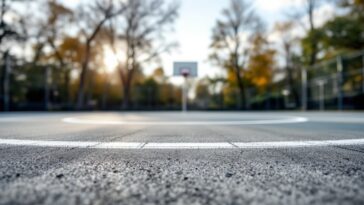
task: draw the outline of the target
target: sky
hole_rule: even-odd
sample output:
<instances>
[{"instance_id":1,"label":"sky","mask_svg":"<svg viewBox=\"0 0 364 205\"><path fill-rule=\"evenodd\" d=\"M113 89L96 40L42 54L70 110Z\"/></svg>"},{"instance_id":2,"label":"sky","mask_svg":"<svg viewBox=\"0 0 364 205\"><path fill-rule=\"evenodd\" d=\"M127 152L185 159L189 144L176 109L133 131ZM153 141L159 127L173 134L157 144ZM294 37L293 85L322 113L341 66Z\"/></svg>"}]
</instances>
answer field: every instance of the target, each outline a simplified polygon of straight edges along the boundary
<instances>
[{"instance_id":1,"label":"sky","mask_svg":"<svg viewBox=\"0 0 364 205\"><path fill-rule=\"evenodd\" d=\"M199 77L219 75L221 68L214 67L208 60L208 56L210 52L209 47L211 43L212 30L216 23L216 21L221 15L222 10L230 5L228 0L181 0L180 16L177 22L175 36L180 45L179 51L165 56L163 64L167 74L171 75L173 69L171 68L173 61L197 61L199 64ZM253 5L257 12L266 23L268 32L273 29L274 23L287 19L287 13L292 7L296 8L302 6L304 1L300 0L254 0ZM331 12L331 7L326 7L323 4L322 11L317 14L323 16ZM270 33L272 40L276 40L273 33Z\"/></svg>"},{"instance_id":2,"label":"sky","mask_svg":"<svg viewBox=\"0 0 364 205\"><path fill-rule=\"evenodd\" d=\"M220 69L213 66L208 60L208 56L210 52L209 47L211 43L212 30L215 25L216 21L221 15L222 10L228 6L229 2L228 0L182 0L181 2L180 15L176 25L176 31L175 36L181 47L175 52L170 55L165 55L164 62L164 66L167 74L172 75L172 70L171 68L173 61L197 61L199 64L199 76L214 75L218 74ZM266 24L271 24L276 20L282 18L279 11L285 7L284 3L288 0L276 0L272 1L262 0L258 0L254 2L255 6L259 13L264 14L264 18L272 21Z\"/></svg>"},{"instance_id":3,"label":"sky","mask_svg":"<svg viewBox=\"0 0 364 205\"><path fill-rule=\"evenodd\" d=\"M209 47L211 42L212 30L217 20L221 15L221 11L228 6L229 2L228 0L180 0L181 5L179 17L175 25L175 32L171 34L173 39L175 39L180 45L178 49L171 53L162 55L162 65L165 70L166 75L171 76L173 69L173 62L178 61L196 61L199 65L199 77L210 76L212 77L221 73L221 69L213 66L208 60L208 56L210 52ZM302 6L303 0L253 0L253 5L257 12L265 22L268 28L268 31L272 30L275 22L281 21L287 18L287 12L293 7L298 7ZM324 17L333 9L331 7L324 5L321 10L320 15ZM61 0L71 6L75 5L78 0ZM156 68L151 66L145 69L146 74L150 73ZM278 40L272 32L270 34L273 40ZM170 2L174 0L166 0Z\"/></svg>"}]
</instances>

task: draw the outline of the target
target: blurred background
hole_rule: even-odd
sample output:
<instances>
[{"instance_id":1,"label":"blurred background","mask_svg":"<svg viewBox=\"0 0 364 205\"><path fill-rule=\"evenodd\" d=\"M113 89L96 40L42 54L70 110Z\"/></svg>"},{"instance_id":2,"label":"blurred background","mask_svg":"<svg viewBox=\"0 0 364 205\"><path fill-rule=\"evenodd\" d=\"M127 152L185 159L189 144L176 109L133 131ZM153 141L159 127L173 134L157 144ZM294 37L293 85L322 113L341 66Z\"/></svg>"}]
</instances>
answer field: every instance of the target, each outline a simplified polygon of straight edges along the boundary
<instances>
[{"instance_id":1,"label":"blurred background","mask_svg":"<svg viewBox=\"0 0 364 205\"><path fill-rule=\"evenodd\" d=\"M190 110L353 110L364 109L364 0L282 0L268 1L230 0L220 1L198 0L43 0L0 0L0 111L57 111L80 110L181 110L183 77L172 76L173 61L195 61L199 63L199 77L186 80L189 92L188 106Z\"/></svg>"}]
</instances>

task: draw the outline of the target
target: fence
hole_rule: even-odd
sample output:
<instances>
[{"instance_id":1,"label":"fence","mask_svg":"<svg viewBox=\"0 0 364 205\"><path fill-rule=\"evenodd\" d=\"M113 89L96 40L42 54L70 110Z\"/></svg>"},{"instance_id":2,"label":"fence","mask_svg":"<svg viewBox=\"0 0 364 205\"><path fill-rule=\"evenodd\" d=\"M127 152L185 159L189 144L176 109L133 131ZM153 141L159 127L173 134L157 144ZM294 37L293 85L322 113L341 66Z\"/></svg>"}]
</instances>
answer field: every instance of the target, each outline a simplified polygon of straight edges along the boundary
<instances>
[{"instance_id":1,"label":"fence","mask_svg":"<svg viewBox=\"0 0 364 205\"><path fill-rule=\"evenodd\" d=\"M331 60L325 61L312 67L299 70L299 69L292 71L295 79L292 85L287 85L285 76L286 72L284 69L278 72L277 76L281 76L280 80L273 82L263 94L256 87L248 87L245 92L246 94L246 110L291 110L297 109L308 110L333 110L356 109L364 109L364 51L353 53L354 54L338 56ZM239 100L239 91L236 89L232 95L237 97L235 104L229 107L222 107L219 109L243 109Z\"/></svg>"},{"instance_id":2,"label":"fence","mask_svg":"<svg viewBox=\"0 0 364 205\"><path fill-rule=\"evenodd\" d=\"M287 86L284 74L280 73L281 79L277 81L263 93L255 88L246 88L245 108L242 104L238 89L233 91L228 95L221 93L216 93L203 99L195 99L188 104L190 108L196 110L206 109L229 110L239 110L243 109L254 110L285 110L289 109L318 110L364 109L364 51L348 55L343 55L302 70L296 69L294 74L295 80L292 87ZM6 58L1 67L0 76L1 80L0 91L0 110L66 110L73 109L73 105L69 99L69 94L64 77L67 74L49 66L33 66L20 63L12 65L10 58ZM138 85L133 87L133 104L130 109L139 110L176 110L180 108L180 89L171 85L159 85L150 83L143 85ZM89 95L90 101L97 101L91 109L120 109L120 99L110 100L105 93L96 98L92 88ZM26 74L26 80L22 79Z\"/></svg>"},{"instance_id":3,"label":"fence","mask_svg":"<svg viewBox=\"0 0 364 205\"><path fill-rule=\"evenodd\" d=\"M318 110L333 109L339 110L348 109L363 109L364 103L363 99L364 89L364 51L350 55L336 57L334 60L324 62L308 69L303 69L301 76L301 84L302 92L301 90L302 108L303 110L312 109L320 109Z\"/></svg>"}]
</instances>

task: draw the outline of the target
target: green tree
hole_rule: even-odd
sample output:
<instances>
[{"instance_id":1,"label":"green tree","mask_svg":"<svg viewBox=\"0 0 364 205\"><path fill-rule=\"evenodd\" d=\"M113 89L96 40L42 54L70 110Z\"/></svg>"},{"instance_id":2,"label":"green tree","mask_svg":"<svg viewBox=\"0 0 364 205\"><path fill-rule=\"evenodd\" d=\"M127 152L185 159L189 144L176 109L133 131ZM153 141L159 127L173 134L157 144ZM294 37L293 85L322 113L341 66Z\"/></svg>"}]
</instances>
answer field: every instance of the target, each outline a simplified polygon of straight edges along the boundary
<instances>
[{"instance_id":1,"label":"green tree","mask_svg":"<svg viewBox=\"0 0 364 205\"><path fill-rule=\"evenodd\" d=\"M318 43L319 43L322 36L318 28L317 18L316 13L317 9L321 7L323 3L328 0L303 0L303 5L298 9L291 8L294 13L290 12L293 20L297 22L305 30L307 34L303 39L301 43L302 44L302 48L304 63L310 66L316 65L317 61L318 55L320 51L320 47ZM305 21L307 18L308 24Z\"/></svg>"},{"instance_id":2,"label":"green tree","mask_svg":"<svg viewBox=\"0 0 364 205\"><path fill-rule=\"evenodd\" d=\"M337 53L341 51L346 50L352 51L364 49L364 23L359 19L352 18L349 14L348 16L339 16L328 22L321 28L324 34L323 45L324 43L324 48L329 54L333 51Z\"/></svg>"},{"instance_id":3,"label":"green tree","mask_svg":"<svg viewBox=\"0 0 364 205\"><path fill-rule=\"evenodd\" d=\"M320 29L324 36L322 40L324 49L326 53L326 57L332 57L332 56L342 52L353 51L364 49L364 0L341 0L339 6L342 8L350 10L344 15L337 16L333 19L324 24Z\"/></svg>"}]
</instances>

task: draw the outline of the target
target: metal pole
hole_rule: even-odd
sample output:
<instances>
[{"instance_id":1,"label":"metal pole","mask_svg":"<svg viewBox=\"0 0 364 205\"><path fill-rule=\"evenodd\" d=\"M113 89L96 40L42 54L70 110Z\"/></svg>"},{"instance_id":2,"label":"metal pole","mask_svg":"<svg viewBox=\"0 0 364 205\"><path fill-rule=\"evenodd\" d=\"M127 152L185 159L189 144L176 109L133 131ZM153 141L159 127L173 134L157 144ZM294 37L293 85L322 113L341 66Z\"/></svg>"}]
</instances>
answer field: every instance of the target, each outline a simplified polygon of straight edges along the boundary
<instances>
[{"instance_id":1,"label":"metal pole","mask_svg":"<svg viewBox=\"0 0 364 205\"><path fill-rule=\"evenodd\" d=\"M337 75L338 93L338 97L337 95L338 101L338 110L342 110L343 108L343 97L342 88L343 78L342 74L343 70L343 64L341 56L338 56L337 59Z\"/></svg>"},{"instance_id":2,"label":"metal pole","mask_svg":"<svg viewBox=\"0 0 364 205\"><path fill-rule=\"evenodd\" d=\"M320 102L320 110L323 111L325 110L325 97L324 86L325 82L323 81L319 81L318 84L319 84L319 88Z\"/></svg>"},{"instance_id":3,"label":"metal pole","mask_svg":"<svg viewBox=\"0 0 364 205\"><path fill-rule=\"evenodd\" d=\"M338 88L337 75L335 74L333 74L331 78L332 78L333 85L332 90L333 95L337 94L338 90Z\"/></svg>"},{"instance_id":4,"label":"metal pole","mask_svg":"<svg viewBox=\"0 0 364 205\"><path fill-rule=\"evenodd\" d=\"M10 55L8 52L6 55L5 63L6 63L5 67L4 80L4 85L3 89L4 93L4 111L9 111L10 106L9 105L10 101L9 92L10 88L9 86L11 67Z\"/></svg>"},{"instance_id":5,"label":"metal pole","mask_svg":"<svg viewBox=\"0 0 364 205\"><path fill-rule=\"evenodd\" d=\"M182 110L183 112L187 112L187 76L185 76L184 79L184 84L182 90Z\"/></svg>"},{"instance_id":6,"label":"metal pole","mask_svg":"<svg viewBox=\"0 0 364 205\"><path fill-rule=\"evenodd\" d=\"M302 110L305 111L307 110L307 70L304 68L302 68L301 73L302 92L301 90L302 97L301 98Z\"/></svg>"}]
</instances>

